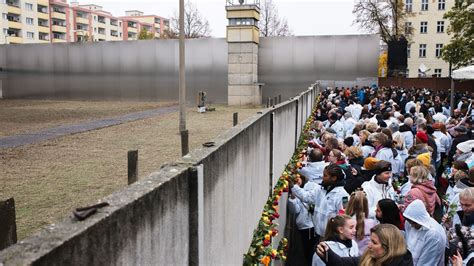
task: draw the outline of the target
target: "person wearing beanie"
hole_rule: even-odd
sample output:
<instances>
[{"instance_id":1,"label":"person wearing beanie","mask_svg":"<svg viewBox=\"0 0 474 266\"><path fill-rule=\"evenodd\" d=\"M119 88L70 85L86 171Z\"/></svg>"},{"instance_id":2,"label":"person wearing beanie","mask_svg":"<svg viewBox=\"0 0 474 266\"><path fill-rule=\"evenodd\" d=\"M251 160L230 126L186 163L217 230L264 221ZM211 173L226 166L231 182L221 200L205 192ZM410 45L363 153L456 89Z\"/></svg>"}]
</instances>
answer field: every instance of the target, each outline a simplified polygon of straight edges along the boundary
<instances>
[{"instance_id":1,"label":"person wearing beanie","mask_svg":"<svg viewBox=\"0 0 474 266\"><path fill-rule=\"evenodd\" d=\"M364 160L364 162L363 167L367 170L374 170L376 166L376 165L380 160L377 159L373 157L369 157Z\"/></svg>"},{"instance_id":2,"label":"person wearing beanie","mask_svg":"<svg viewBox=\"0 0 474 266\"><path fill-rule=\"evenodd\" d=\"M474 166L474 158L472 150L474 149L474 140L469 140L464 142L457 144L456 148L456 152L454 156L453 157L454 160L465 161L469 168L473 166Z\"/></svg>"},{"instance_id":3,"label":"person wearing beanie","mask_svg":"<svg viewBox=\"0 0 474 266\"><path fill-rule=\"evenodd\" d=\"M392 171L392 167L390 162L384 161L378 161L375 165L373 171L374 175L370 181L367 181L362 184L362 189L366 192L369 208L369 218L375 219L376 213L377 202L382 199L388 198L394 200L395 198L395 192L391 184Z\"/></svg>"},{"instance_id":4,"label":"person wearing beanie","mask_svg":"<svg viewBox=\"0 0 474 266\"><path fill-rule=\"evenodd\" d=\"M428 143L428 137L426 133L422 132L417 132L415 139L415 144L408 150L409 154L409 158L415 158L419 155L425 153L430 153L431 155L432 149L428 146L427 141Z\"/></svg>"},{"instance_id":5,"label":"person wearing beanie","mask_svg":"<svg viewBox=\"0 0 474 266\"><path fill-rule=\"evenodd\" d=\"M418 143L423 143L427 144L428 142L428 135L426 133L419 131L416 135L416 139Z\"/></svg>"},{"instance_id":6,"label":"person wearing beanie","mask_svg":"<svg viewBox=\"0 0 474 266\"><path fill-rule=\"evenodd\" d=\"M354 144L354 138L350 136L348 137L346 137L343 142L344 146L343 144L343 149L342 149L343 151L347 149L349 147L353 146Z\"/></svg>"},{"instance_id":7,"label":"person wearing beanie","mask_svg":"<svg viewBox=\"0 0 474 266\"><path fill-rule=\"evenodd\" d=\"M437 148L438 150L438 145L432 136L431 137L429 131L430 129L425 122L417 125L417 140L419 136L424 139L419 139L421 140L429 146L432 150L432 163L435 164L438 160L438 153ZM424 141L426 136L426 142Z\"/></svg>"},{"instance_id":8,"label":"person wearing beanie","mask_svg":"<svg viewBox=\"0 0 474 266\"><path fill-rule=\"evenodd\" d=\"M421 161L422 161L423 165L427 168L430 168L431 164L431 157L430 153L421 153L423 154L419 154L416 158L417 159Z\"/></svg>"},{"instance_id":9,"label":"person wearing beanie","mask_svg":"<svg viewBox=\"0 0 474 266\"><path fill-rule=\"evenodd\" d=\"M448 165L450 165L455 160L454 158L455 153L456 155L457 145L459 144L466 141L470 140L467 134L467 129L463 126L459 126L454 128L453 133L453 137L451 148L448 154Z\"/></svg>"},{"instance_id":10,"label":"person wearing beanie","mask_svg":"<svg viewBox=\"0 0 474 266\"><path fill-rule=\"evenodd\" d=\"M408 205L403 214L405 220L405 234L408 250L412 253L414 265L421 265L444 266L445 250L447 239L445 231L443 228L435 219L431 218L425 207L424 203L418 199Z\"/></svg>"}]
</instances>

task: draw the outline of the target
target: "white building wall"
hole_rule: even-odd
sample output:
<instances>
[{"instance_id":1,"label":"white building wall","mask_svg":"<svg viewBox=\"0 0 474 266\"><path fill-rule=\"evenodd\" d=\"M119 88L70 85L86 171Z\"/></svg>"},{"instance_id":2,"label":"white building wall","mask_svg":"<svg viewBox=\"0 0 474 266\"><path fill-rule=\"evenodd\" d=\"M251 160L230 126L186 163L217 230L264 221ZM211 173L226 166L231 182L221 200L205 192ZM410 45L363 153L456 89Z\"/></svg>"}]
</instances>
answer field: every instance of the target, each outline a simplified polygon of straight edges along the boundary
<instances>
[{"instance_id":1,"label":"white building wall","mask_svg":"<svg viewBox=\"0 0 474 266\"><path fill-rule=\"evenodd\" d=\"M4 31L8 28L6 16L5 18L3 14L7 14L7 8L6 1L4 0L0 0L0 44L5 44L6 36L6 32Z\"/></svg>"}]
</instances>

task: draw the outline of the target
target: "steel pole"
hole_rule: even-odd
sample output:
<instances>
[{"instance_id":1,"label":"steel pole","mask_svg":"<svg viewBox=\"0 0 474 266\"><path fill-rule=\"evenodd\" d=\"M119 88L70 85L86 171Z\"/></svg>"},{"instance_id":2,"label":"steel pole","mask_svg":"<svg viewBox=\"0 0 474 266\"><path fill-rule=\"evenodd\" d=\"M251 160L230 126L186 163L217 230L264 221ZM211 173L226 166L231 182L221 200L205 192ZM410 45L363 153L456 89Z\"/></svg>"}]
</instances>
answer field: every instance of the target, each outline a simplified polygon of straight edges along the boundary
<instances>
[{"instance_id":1,"label":"steel pole","mask_svg":"<svg viewBox=\"0 0 474 266\"><path fill-rule=\"evenodd\" d=\"M185 76L185 40L184 17L184 13L185 8L184 4L184 0L180 0L179 3L179 66L179 108L180 112L179 125L179 129L181 137L181 146L182 156L186 155L189 151L189 145L188 136L189 138L188 132L186 128L186 99Z\"/></svg>"},{"instance_id":2,"label":"steel pole","mask_svg":"<svg viewBox=\"0 0 474 266\"><path fill-rule=\"evenodd\" d=\"M180 113L179 128L180 132L186 131L186 124L185 93L185 46L184 39L185 41L184 22L184 0L180 0L179 5L179 107Z\"/></svg>"}]
</instances>

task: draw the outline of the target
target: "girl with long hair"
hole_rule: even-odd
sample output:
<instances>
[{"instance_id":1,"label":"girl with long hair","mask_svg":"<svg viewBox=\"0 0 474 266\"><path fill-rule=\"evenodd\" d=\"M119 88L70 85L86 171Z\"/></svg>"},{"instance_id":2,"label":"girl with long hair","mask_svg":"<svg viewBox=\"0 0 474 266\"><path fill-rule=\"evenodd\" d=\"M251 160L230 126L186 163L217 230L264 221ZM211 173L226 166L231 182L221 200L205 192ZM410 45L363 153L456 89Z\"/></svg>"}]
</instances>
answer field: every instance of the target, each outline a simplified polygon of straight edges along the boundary
<instances>
[{"instance_id":1,"label":"girl with long hair","mask_svg":"<svg viewBox=\"0 0 474 266\"><path fill-rule=\"evenodd\" d=\"M372 219L368 218L368 202L364 191L354 191L351 195L348 205L345 211L347 215L348 215L356 219L357 224L356 227L356 236L355 236L358 247L361 254L366 250L369 241L370 233L370 229L374 227L377 223Z\"/></svg>"},{"instance_id":2,"label":"girl with long hair","mask_svg":"<svg viewBox=\"0 0 474 266\"><path fill-rule=\"evenodd\" d=\"M344 257L349 257L347 256L355 257L359 257L359 252L357 244L354 239L356 232L356 221L351 217L347 215L342 214L329 219L327 223L326 228L325 234L322 240L333 252L339 256ZM316 253L313 257L313 266L319 266L326 265Z\"/></svg>"},{"instance_id":3,"label":"girl with long hair","mask_svg":"<svg viewBox=\"0 0 474 266\"><path fill-rule=\"evenodd\" d=\"M382 199L378 201L376 209L376 217L378 221L382 224L391 224L395 226L400 230L404 230L404 221L403 216L402 216L398 206L393 200L389 199Z\"/></svg>"}]
</instances>

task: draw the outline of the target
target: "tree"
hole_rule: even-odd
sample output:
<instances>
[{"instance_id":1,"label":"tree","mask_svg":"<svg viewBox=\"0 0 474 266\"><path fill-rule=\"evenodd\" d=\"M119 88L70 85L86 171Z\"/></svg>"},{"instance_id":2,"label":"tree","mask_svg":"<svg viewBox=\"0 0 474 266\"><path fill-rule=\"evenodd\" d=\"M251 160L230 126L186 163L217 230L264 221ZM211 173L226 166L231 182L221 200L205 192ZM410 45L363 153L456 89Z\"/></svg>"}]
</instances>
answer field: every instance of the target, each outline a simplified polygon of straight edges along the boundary
<instances>
[{"instance_id":1,"label":"tree","mask_svg":"<svg viewBox=\"0 0 474 266\"><path fill-rule=\"evenodd\" d=\"M402 35L408 40L413 31L411 27L407 29L405 23L407 17L411 16L411 13L407 12L403 0L360 0L354 5L353 13L356 17L353 23L358 25L360 29L364 30L370 33L379 33L384 44L392 40L399 40Z\"/></svg>"},{"instance_id":2,"label":"tree","mask_svg":"<svg viewBox=\"0 0 474 266\"><path fill-rule=\"evenodd\" d=\"M450 43L444 46L442 50L442 59L450 64L450 71L473 63L474 55L474 24L473 20L474 16L474 7L470 7L469 0L456 0L453 8L444 14L444 18L449 20L450 24L448 29L448 33L453 35L452 36Z\"/></svg>"},{"instance_id":3,"label":"tree","mask_svg":"<svg viewBox=\"0 0 474 266\"><path fill-rule=\"evenodd\" d=\"M293 35L293 33L289 26L286 18L280 18L278 13L278 9L272 0L262 0L260 4L260 18L259 22L260 36L269 37L285 36L289 36Z\"/></svg>"},{"instance_id":4,"label":"tree","mask_svg":"<svg viewBox=\"0 0 474 266\"><path fill-rule=\"evenodd\" d=\"M206 18L203 17L195 5L188 0L185 4L184 11L184 26L185 38L205 38L210 37L211 31L209 24ZM170 20L170 28L168 32L164 32L164 38L179 38L179 15L177 11L175 11L173 16Z\"/></svg>"},{"instance_id":5,"label":"tree","mask_svg":"<svg viewBox=\"0 0 474 266\"><path fill-rule=\"evenodd\" d=\"M147 29L144 26L140 31L138 35L138 40L147 40L154 39L154 35L151 31L150 34Z\"/></svg>"}]
</instances>

